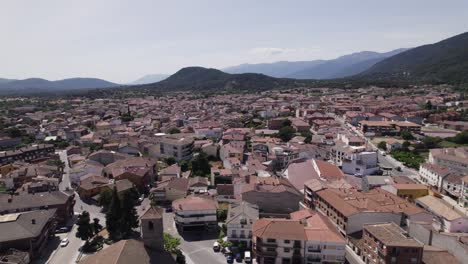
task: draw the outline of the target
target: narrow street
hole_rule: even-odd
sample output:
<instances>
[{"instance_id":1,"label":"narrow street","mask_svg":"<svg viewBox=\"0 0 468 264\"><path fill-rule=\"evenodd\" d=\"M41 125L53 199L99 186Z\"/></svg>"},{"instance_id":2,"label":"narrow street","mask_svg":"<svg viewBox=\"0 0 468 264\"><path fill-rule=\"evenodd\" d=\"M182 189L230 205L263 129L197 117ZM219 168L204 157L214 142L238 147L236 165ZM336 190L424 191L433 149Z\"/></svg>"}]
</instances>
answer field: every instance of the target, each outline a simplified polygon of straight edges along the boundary
<instances>
[{"instance_id":1,"label":"narrow street","mask_svg":"<svg viewBox=\"0 0 468 264\"><path fill-rule=\"evenodd\" d=\"M75 214L73 222L68 224L73 226L72 230L69 233L59 234L56 235L61 239L67 237L70 242L66 247L62 247L58 246L52 253L49 259L44 263L57 264L63 264L74 263L78 256L80 247L85 243L75 236L77 226L73 224L76 222L77 215L84 211L89 211L91 219L96 218L100 220L101 225L105 225L105 215L101 212L101 208L97 206L84 203L80 198L78 194L75 191L75 204L74 208ZM62 181L59 186L60 191L66 190L67 188L71 188L69 174L70 168L68 163L67 154L65 150L58 152L61 160L65 163L64 172L62 179Z\"/></svg>"}]
</instances>

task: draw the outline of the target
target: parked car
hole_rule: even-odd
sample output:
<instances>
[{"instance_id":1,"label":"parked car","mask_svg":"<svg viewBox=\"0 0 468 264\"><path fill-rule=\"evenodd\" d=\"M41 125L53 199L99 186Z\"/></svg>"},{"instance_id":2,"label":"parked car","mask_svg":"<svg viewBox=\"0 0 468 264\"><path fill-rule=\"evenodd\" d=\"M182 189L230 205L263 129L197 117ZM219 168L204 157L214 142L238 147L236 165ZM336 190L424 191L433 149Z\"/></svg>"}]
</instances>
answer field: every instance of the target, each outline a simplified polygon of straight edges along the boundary
<instances>
[{"instance_id":1,"label":"parked car","mask_svg":"<svg viewBox=\"0 0 468 264\"><path fill-rule=\"evenodd\" d=\"M143 202L145 197L143 193L139 198L138 200L140 203Z\"/></svg>"},{"instance_id":2,"label":"parked car","mask_svg":"<svg viewBox=\"0 0 468 264\"><path fill-rule=\"evenodd\" d=\"M226 257L227 264L228 263L233 263L234 259L232 255L230 254L229 253Z\"/></svg>"},{"instance_id":3,"label":"parked car","mask_svg":"<svg viewBox=\"0 0 468 264\"><path fill-rule=\"evenodd\" d=\"M60 245L62 247L66 247L69 243L69 242L68 238L65 238L61 240Z\"/></svg>"},{"instance_id":4,"label":"parked car","mask_svg":"<svg viewBox=\"0 0 468 264\"><path fill-rule=\"evenodd\" d=\"M220 250L220 246L218 242L216 240L213 245L213 249L215 252L219 252Z\"/></svg>"},{"instance_id":5,"label":"parked car","mask_svg":"<svg viewBox=\"0 0 468 264\"><path fill-rule=\"evenodd\" d=\"M66 226L64 227L60 227L55 230L55 233L68 233L71 229L71 228Z\"/></svg>"},{"instance_id":6,"label":"parked car","mask_svg":"<svg viewBox=\"0 0 468 264\"><path fill-rule=\"evenodd\" d=\"M235 258L237 262L242 262L242 257L241 253L236 253L236 257Z\"/></svg>"},{"instance_id":7,"label":"parked car","mask_svg":"<svg viewBox=\"0 0 468 264\"><path fill-rule=\"evenodd\" d=\"M252 259L251 260L251 255L250 251L245 251L244 254L244 259L245 263L251 263Z\"/></svg>"},{"instance_id":8,"label":"parked car","mask_svg":"<svg viewBox=\"0 0 468 264\"><path fill-rule=\"evenodd\" d=\"M168 207L164 210L167 212L172 212L173 211L172 207Z\"/></svg>"},{"instance_id":9,"label":"parked car","mask_svg":"<svg viewBox=\"0 0 468 264\"><path fill-rule=\"evenodd\" d=\"M397 169L396 170L400 172L402 171L401 167L399 166L395 168Z\"/></svg>"}]
</instances>

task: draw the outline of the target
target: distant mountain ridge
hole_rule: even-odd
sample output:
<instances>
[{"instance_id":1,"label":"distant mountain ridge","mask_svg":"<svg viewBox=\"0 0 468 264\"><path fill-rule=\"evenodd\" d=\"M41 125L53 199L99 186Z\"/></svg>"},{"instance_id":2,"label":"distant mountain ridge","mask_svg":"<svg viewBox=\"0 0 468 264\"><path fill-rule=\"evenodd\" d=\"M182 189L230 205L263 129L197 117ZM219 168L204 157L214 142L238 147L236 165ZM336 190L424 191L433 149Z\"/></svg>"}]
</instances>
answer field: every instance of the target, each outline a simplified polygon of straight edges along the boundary
<instances>
[{"instance_id":1,"label":"distant mountain ridge","mask_svg":"<svg viewBox=\"0 0 468 264\"><path fill-rule=\"evenodd\" d=\"M404 51L408 49L398 49L389 52L381 53L369 51L358 52L342 56L332 60L295 61L297 62L282 61L273 63L249 64L245 64L224 68L223 71L230 73L259 73L279 78L312 79L330 79L348 77L359 73L366 70L379 61Z\"/></svg>"},{"instance_id":2,"label":"distant mountain ridge","mask_svg":"<svg viewBox=\"0 0 468 264\"><path fill-rule=\"evenodd\" d=\"M293 87L297 87L304 83L304 82L291 79L271 77L263 74L252 73L238 74L230 74L216 69L195 66L191 67L187 67L180 70L166 79L157 83L142 85L136 87L147 89L153 89L161 91L184 91L191 90L195 91L224 90L241 90L260 91L279 88Z\"/></svg>"},{"instance_id":3,"label":"distant mountain ridge","mask_svg":"<svg viewBox=\"0 0 468 264\"><path fill-rule=\"evenodd\" d=\"M148 74L130 83L131 84L137 85L140 84L145 84L158 82L163 80L170 76L170 74Z\"/></svg>"},{"instance_id":4,"label":"distant mountain ridge","mask_svg":"<svg viewBox=\"0 0 468 264\"><path fill-rule=\"evenodd\" d=\"M29 90L32 92L48 91L69 90L81 89L90 88L105 88L114 87L120 85L108 81L96 78L71 78L60 80L54 81L50 81L45 79L37 78L30 78L22 80L18 80L0 81L0 91L5 92L24 92L25 90ZM4 80L9 80L7 79L1 79Z\"/></svg>"},{"instance_id":5,"label":"distant mountain ridge","mask_svg":"<svg viewBox=\"0 0 468 264\"><path fill-rule=\"evenodd\" d=\"M354 77L375 80L408 80L426 82L461 83L468 83L468 32L466 32L433 44L420 46L388 58L377 63L365 71Z\"/></svg>"}]
</instances>

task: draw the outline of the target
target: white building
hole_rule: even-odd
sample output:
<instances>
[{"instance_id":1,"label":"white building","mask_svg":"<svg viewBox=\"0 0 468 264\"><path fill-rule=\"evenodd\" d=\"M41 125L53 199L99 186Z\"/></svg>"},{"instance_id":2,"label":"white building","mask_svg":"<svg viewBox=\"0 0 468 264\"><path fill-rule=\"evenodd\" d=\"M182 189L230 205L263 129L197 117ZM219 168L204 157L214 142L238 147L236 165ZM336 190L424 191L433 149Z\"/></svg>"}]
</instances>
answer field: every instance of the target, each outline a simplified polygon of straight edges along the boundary
<instances>
[{"instance_id":1,"label":"white building","mask_svg":"<svg viewBox=\"0 0 468 264\"><path fill-rule=\"evenodd\" d=\"M419 174L419 178L422 183L429 185L438 189L442 188L442 182L444 177L448 175L450 173L450 169L446 167L441 166L428 163L424 163L420 165Z\"/></svg>"},{"instance_id":2,"label":"white building","mask_svg":"<svg viewBox=\"0 0 468 264\"><path fill-rule=\"evenodd\" d=\"M227 230L227 237L228 241L245 243L246 247L250 246L252 238L252 228L253 224L259 217L259 211L258 206L244 201L240 202L232 203L229 206L227 218L226 222Z\"/></svg>"}]
</instances>

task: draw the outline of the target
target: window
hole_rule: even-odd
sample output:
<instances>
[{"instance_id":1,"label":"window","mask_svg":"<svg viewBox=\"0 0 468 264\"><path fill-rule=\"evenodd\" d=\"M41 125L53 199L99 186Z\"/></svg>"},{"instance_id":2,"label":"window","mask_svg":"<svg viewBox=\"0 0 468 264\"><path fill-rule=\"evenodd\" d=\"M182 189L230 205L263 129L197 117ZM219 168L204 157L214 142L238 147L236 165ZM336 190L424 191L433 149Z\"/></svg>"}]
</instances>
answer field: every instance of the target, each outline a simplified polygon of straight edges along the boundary
<instances>
[{"instance_id":1,"label":"window","mask_svg":"<svg viewBox=\"0 0 468 264\"><path fill-rule=\"evenodd\" d=\"M148 228L149 230L153 230L154 229L154 225L152 221L148 222Z\"/></svg>"},{"instance_id":2,"label":"window","mask_svg":"<svg viewBox=\"0 0 468 264\"><path fill-rule=\"evenodd\" d=\"M272 239L268 238L267 241L269 243L275 243L276 241L276 239Z\"/></svg>"},{"instance_id":3,"label":"window","mask_svg":"<svg viewBox=\"0 0 468 264\"><path fill-rule=\"evenodd\" d=\"M286 244L289 244L290 242L290 240L284 240L285 245Z\"/></svg>"},{"instance_id":4,"label":"window","mask_svg":"<svg viewBox=\"0 0 468 264\"><path fill-rule=\"evenodd\" d=\"M284 248L284 252L286 253L290 252L290 248Z\"/></svg>"}]
</instances>

